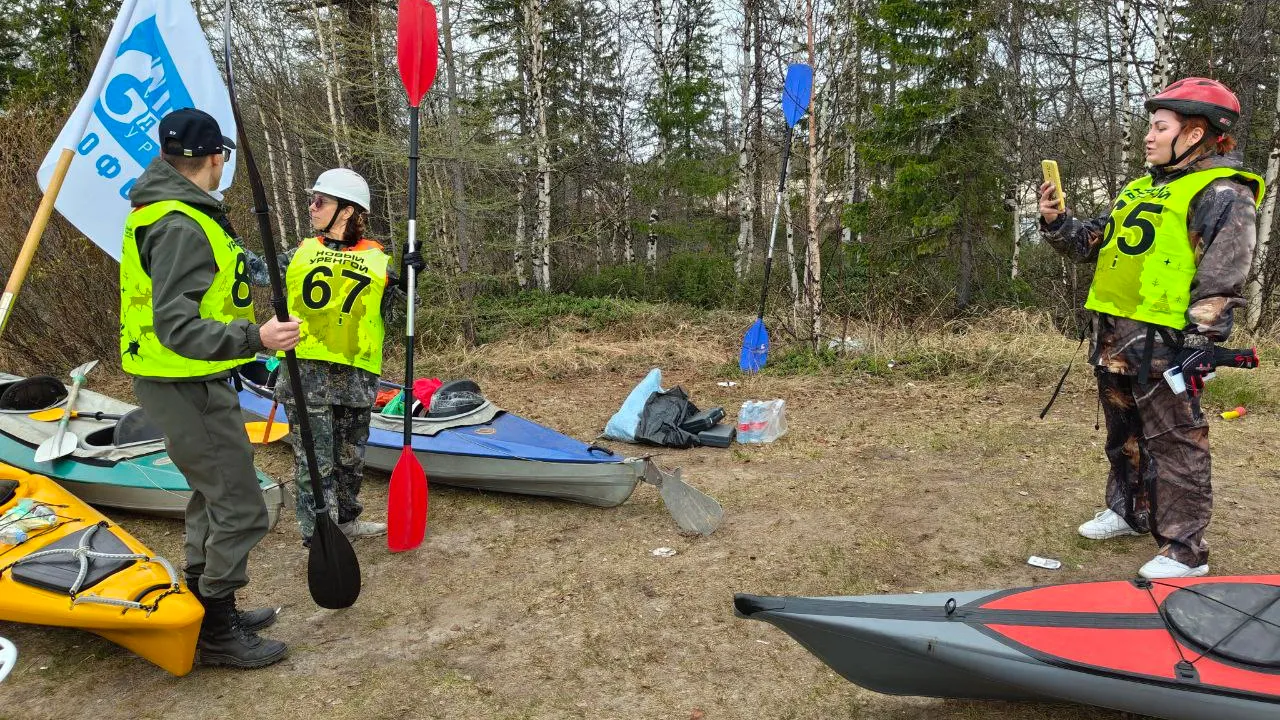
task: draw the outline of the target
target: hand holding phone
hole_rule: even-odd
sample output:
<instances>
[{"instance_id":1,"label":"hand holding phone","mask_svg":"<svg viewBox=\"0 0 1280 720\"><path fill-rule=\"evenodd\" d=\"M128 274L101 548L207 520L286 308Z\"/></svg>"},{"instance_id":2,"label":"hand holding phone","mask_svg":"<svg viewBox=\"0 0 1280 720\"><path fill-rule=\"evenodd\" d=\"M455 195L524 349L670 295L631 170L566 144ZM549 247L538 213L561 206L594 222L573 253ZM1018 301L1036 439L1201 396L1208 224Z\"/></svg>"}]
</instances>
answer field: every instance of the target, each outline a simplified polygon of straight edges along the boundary
<instances>
[{"instance_id":1,"label":"hand holding phone","mask_svg":"<svg viewBox=\"0 0 1280 720\"><path fill-rule=\"evenodd\" d=\"M1057 162L1053 160L1042 160L1042 167L1044 182L1054 186L1057 203L1057 208L1060 213L1065 211L1065 198L1063 193L1061 180Z\"/></svg>"}]
</instances>

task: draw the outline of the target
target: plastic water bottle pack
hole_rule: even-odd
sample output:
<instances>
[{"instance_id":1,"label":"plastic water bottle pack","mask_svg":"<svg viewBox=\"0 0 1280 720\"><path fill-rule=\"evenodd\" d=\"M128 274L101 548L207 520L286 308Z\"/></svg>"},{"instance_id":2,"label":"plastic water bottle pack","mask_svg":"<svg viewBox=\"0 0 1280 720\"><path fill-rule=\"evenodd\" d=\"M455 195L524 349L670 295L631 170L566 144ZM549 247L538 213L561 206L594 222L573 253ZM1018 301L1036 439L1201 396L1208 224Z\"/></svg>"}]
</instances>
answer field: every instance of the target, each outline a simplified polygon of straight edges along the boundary
<instances>
[{"instance_id":1,"label":"plastic water bottle pack","mask_svg":"<svg viewBox=\"0 0 1280 720\"><path fill-rule=\"evenodd\" d=\"M35 531L56 525L57 517L53 509L42 503L35 502L29 498L23 498L13 507L0 516L0 545L16 545L23 542Z\"/></svg>"},{"instance_id":2,"label":"plastic water bottle pack","mask_svg":"<svg viewBox=\"0 0 1280 720\"><path fill-rule=\"evenodd\" d=\"M748 444L760 444L772 442L786 433L787 427L785 416L785 401L780 399L765 401L748 400L744 402L739 412L737 423L737 438L739 443Z\"/></svg>"}]
</instances>

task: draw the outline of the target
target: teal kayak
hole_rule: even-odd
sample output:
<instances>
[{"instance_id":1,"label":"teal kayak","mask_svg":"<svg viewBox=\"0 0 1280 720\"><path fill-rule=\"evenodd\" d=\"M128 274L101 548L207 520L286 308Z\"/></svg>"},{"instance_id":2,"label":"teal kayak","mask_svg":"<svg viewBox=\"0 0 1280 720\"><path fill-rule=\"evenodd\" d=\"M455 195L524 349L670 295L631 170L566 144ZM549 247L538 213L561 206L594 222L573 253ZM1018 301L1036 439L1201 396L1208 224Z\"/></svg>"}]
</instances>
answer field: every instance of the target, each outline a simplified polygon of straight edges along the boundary
<instances>
[{"instance_id":1,"label":"teal kayak","mask_svg":"<svg viewBox=\"0 0 1280 720\"><path fill-rule=\"evenodd\" d=\"M58 422L31 419L32 412L65 405L67 390L61 381L47 376L27 378L0 372L0 461L52 479L91 505L165 517L182 518L191 493L186 480L166 452L163 433L146 422L140 408L87 389L81 389L76 398L75 414L66 429L75 434L78 441L74 453L46 462L35 461L36 447L56 433ZM258 469L257 475L273 527L284 503L284 491L280 484ZM94 420L95 412L110 416Z\"/></svg>"}]
</instances>

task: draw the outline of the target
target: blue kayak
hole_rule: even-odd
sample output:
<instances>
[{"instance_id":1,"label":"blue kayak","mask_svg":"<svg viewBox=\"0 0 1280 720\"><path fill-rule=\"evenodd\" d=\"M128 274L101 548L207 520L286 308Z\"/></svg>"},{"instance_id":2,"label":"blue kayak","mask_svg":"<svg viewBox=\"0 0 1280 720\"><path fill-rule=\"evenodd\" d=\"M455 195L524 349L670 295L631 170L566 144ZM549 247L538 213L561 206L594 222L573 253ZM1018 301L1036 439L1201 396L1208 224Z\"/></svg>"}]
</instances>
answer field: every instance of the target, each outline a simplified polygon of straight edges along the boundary
<instances>
[{"instance_id":1,"label":"blue kayak","mask_svg":"<svg viewBox=\"0 0 1280 720\"><path fill-rule=\"evenodd\" d=\"M432 482L484 490L559 498L601 507L617 506L626 501L644 476L646 459L620 457L607 449L587 444L485 402L483 406L457 416L439 419L413 418L412 448ZM396 464L403 449L403 415L387 416L374 413L365 458L366 466L390 472ZM265 420L273 406L272 376L261 359L240 368L240 402L247 421ZM275 409L274 422L288 423L283 404ZM383 381L384 388L400 388L396 385Z\"/></svg>"}]
</instances>

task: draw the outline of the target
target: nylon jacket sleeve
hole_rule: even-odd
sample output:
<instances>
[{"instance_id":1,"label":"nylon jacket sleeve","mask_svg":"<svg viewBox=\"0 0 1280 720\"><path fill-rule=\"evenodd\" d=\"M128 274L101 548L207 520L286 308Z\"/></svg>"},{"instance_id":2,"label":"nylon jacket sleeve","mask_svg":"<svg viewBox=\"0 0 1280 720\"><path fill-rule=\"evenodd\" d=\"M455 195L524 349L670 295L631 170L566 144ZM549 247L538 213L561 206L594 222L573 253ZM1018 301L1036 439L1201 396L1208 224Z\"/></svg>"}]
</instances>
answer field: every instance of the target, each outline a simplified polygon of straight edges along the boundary
<instances>
[{"instance_id":1,"label":"nylon jacket sleeve","mask_svg":"<svg viewBox=\"0 0 1280 720\"><path fill-rule=\"evenodd\" d=\"M200 301L213 282L216 266L208 240L197 224L185 216L170 214L149 227L145 233L140 251L152 281L153 309L156 336L164 346L185 357L200 360L227 360L252 357L263 349L257 325L241 320L226 323L200 317Z\"/></svg>"},{"instance_id":2,"label":"nylon jacket sleeve","mask_svg":"<svg viewBox=\"0 0 1280 720\"><path fill-rule=\"evenodd\" d=\"M1057 251L1073 261L1080 263L1095 261L1103 241L1103 233L1110 216L1106 215L1097 218L1082 220L1065 213L1060 215L1053 223L1046 223L1042 216L1039 221L1042 239Z\"/></svg>"},{"instance_id":3,"label":"nylon jacket sleeve","mask_svg":"<svg viewBox=\"0 0 1280 720\"><path fill-rule=\"evenodd\" d=\"M1206 335L1215 341L1224 341L1231 333L1233 322L1233 308L1244 307L1243 288L1249 273L1256 241L1256 208L1252 188L1236 180L1225 178L1215 180L1194 198L1189 211L1189 238L1196 255L1197 270L1191 285L1190 304L1187 311L1187 330Z\"/></svg>"}]
</instances>

